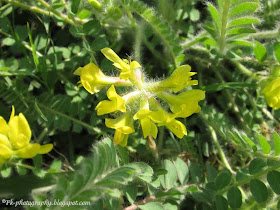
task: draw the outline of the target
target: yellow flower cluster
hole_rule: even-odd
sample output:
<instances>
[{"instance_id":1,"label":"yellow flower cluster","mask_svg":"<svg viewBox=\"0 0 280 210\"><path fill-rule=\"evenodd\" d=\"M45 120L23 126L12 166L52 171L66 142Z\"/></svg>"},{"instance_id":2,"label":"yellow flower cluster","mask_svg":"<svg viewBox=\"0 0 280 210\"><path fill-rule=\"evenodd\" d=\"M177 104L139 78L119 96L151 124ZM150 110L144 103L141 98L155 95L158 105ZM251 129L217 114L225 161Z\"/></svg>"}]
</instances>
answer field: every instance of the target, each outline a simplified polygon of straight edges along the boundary
<instances>
[{"instance_id":1,"label":"yellow flower cluster","mask_svg":"<svg viewBox=\"0 0 280 210\"><path fill-rule=\"evenodd\" d=\"M186 87L198 84L197 80L190 79L195 73L191 72L191 67L188 65L181 66L174 70L170 77L161 81L153 82L146 82L141 66L137 61L129 61L125 59L121 59L111 48L104 48L101 51L107 59L113 62L113 65L121 71L119 77L112 77L104 75L100 69L95 64L91 63L77 69L73 74L80 75L80 86L83 86L89 93L93 94L99 92L103 87L110 86L107 92L108 100L101 101L96 107L97 115L101 115L120 111L123 113L114 119L107 118L105 121L106 126L110 128L115 129L114 142L123 146L127 144L129 134L135 132L134 125L134 120L139 120L141 125L144 137L151 136L156 139L158 132L157 126L165 126L179 138L182 138L187 132L185 125L175 118L185 118L200 111L199 101L205 99L205 92L201 90L191 90L183 91ZM121 96L116 92L115 86L134 86L131 92ZM171 113L167 111L161 106L161 102L169 105ZM179 92L179 94L173 94Z\"/></svg>"},{"instance_id":2,"label":"yellow flower cluster","mask_svg":"<svg viewBox=\"0 0 280 210\"><path fill-rule=\"evenodd\" d=\"M0 165L4 163L8 160L12 158L31 158L39 154L44 154L50 152L54 146L51 144L41 145L36 143L32 144L30 142L31 135L31 131L28 123L24 115L21 113L17 116L15 116L15 110L12 106L12 111L8 124L1 115L0 118Z\"/></svg>"},{"instance_id":3,"label":"yellow flower cluster","mask_svg":"<svg viewBox=\"0 0 280 210\"><path fill-rule=\"evenodd\" d=\"M276 110L280 108L280 77L278 77L273 80L263 89L262 93L264 94L267 104L271 107Z\"/></svg>"}]
</instances>

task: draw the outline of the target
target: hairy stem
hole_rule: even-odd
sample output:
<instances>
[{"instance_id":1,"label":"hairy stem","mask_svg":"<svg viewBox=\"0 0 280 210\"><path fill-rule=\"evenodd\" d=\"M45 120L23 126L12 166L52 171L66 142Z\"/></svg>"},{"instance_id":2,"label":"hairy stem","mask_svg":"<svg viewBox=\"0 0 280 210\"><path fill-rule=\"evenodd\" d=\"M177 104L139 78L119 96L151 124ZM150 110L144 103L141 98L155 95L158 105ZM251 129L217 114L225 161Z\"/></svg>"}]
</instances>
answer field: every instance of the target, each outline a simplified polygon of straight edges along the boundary
<instances>
[{"instance_id":1,"label":"hairy stem","mask_svg":"<svg viewBox=\"0 0 280 210\"><path fill-rule=\"evenodd\" d=\"M225 166L225 167L231 171L231 173L235 174L235 173L232 169L222 149L217 137L215 130L209 125L208 126L208 127L210 131L212 138L213 141L218 151L218 153L222 162Z\"/></svg>"},{"instance_id":2,"label":"hairy stem","mask_svg":"<svg viewBox=\"0 0 280 210\"><path fill-rule=\"evenodd\" d=\"M221 28L219 40L219 50L221 54L223 54L225 49L226 33L228 19L228 15L231 2L231 0L226 0L224 1L223 2L223 8L222 17Z\"/></svg>"}]
</instances>

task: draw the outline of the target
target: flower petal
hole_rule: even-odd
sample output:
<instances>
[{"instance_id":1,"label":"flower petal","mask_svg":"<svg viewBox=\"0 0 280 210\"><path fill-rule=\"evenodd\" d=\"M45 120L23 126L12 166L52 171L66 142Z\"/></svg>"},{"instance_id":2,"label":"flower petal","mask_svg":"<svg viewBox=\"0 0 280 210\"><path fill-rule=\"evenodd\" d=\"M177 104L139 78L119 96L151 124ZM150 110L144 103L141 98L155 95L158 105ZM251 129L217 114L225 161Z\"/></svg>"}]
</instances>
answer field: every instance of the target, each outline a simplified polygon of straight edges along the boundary
<instances>
[{"instance_id":1,"label":"flower petal","mask_svg":"<svg viewBox=\"0 0 280 210\"><path fill-rule=\"evenodd\" d=\"M107 94L108 98L112 101L106 100L99 102L95 109L96 111L97 109L97 115L101 115L117 111L126 112L125 99L124 99L116 93L116 91L113 85L108 89Z\"/></svg>"},{"instance_id":2,"label":"flower petal","mask_svg":"<svg viewBox=\"0 0 280 210\"><path fill-rule=\"evenodd\" d=\"M8 133L9 128L7 123L4 118L0 116L0 134L7 135Z\"/></svg>"},{"instance_id":3,"label":"flower petal","mask_svg":"<svg viewBox=\"0 0 280 210\"><path fill-rule=\"evenodd\" d=\"M29 143L31 136L31 131L28 123L26 119L22 113L20 113L19 116L15 116L8 122L9 130L8 137L13 148L18 149L25 147Z\"/></svg>"},{"instance_id":4,"label":"flower petal","mask_svg":"<svg viewBox=\"0 0 280 210\"><path fill-rule=\"evenodd\" d=\"M16 151L15 152L16 156L20 158L31 158L37 155L38 153L39 155L41 145L36 143L34 144L29 144L26 146Z\"/></svg>"},{"instance_id":5,"label":"flower petal","mask_svg":"<svg viewBox=\"0 0 280 210\"><path fill-rule=\"evenodd\" d=\"M273 80L263 89L262 93L264 94L267 104L271 107L276 110L280 108L280 77L277 77L277 78Z\"/></svg>"},{"instance_id":6,"label":"flower petal","mask_svg":"<svg viewBox=\"0 0 280 210\"><path fill-rule=\"evenodd\" d=\"M105 120L105 124L107 127L115 129L123 133L124 134L129 134L135 132L133 125L133 120L131 115L129 114L123 114L123 115L115 119L111 119L107 118Z\"/></svg>"},{"instance_id":7,"label":"flower petal","mask_svg":"<svg viewBox=\"0 0 280 210\"><path fill-rule=\"evenodd\" d=\"M53 148L53 144L47 144L45 145L41 145L40 150L39 148L38 154L45 154L50 152Z\"/></svg>"},{"instance_id":8,"label":"flower petal","mask_svg":"<svg viewBox=\"0 0 280 210\"><path fill-rule=\"evenodd\" d=\"M1 144L0 145L0 159L7 159L11 158L14 153L13 152L10 148L5 145Z\"/></svg>"},{"instance_id":9,"label":"flower petal","mask_svg":"<svg viewBox=\"0 0 280 210\"><path fill-rule=\"evenodd\" d=\"M10 148L11 148L11 144L10 144L9 140L6 135L0 134L0 145L4 145Z\"/></svg>"},{"instance_id":10,"label":"flower petal","mask_svg":"<svg viewBox=\"0 0 280 210\"><path fill-rule=\"evenodd\" d=\"M123 62L122 60L112 49L108 48L104 48L102 49L101 50L101 51L106 58L111 61L115 63L119 63Z\"/></svg>"},{"instance_id":11,"label":"flower petal","mask_svg":"<svg viewBox=\"0 0 280 210\"><path fill-rule=\"evenodd\" d=\"M179 121L174 119L175 120L173 120L169 123L165 125L168 129L174 133L178 138L183 138L184 135L187 135L187 131L185 125Z\"/></svg>"}]
</instances>

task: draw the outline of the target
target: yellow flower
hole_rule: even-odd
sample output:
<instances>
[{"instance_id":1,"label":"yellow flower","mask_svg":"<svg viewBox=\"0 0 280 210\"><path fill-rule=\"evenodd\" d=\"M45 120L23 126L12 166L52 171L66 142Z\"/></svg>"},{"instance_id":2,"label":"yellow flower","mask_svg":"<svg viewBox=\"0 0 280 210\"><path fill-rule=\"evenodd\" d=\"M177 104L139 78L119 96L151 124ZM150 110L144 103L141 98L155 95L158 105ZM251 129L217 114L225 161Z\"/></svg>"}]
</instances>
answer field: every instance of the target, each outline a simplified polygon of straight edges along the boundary
<instances>
[{"instance_id":1,"label":"yellow flower","mask_svg":"<svg viewBox=\"0 0 280 210\"><path fill-rule=\"evenodd\" d=\"M160 115L156 115L152 114L153 112L147 109L140 109L133 117L134 120L140 119L140 121L143 133L144 138L145 138L151 134L154 137L152 138L156 138L157 137L158 129L156 125L150 120L154 119L156 122L156 116L161 117Z\"/></svg>"},{"instance_id":2,"label":"yellow flower","mask_svg":"<svg viewBox=\"0 0 280 210\"><path fill-rule=\"evenodd\" d=\"M120 77L122 79L128 80L129 78L133 77L134 71L134 69L139 68L142 66L136 61L129 62L126 60L122 60L112 49L108 48L103 48L101 51L108 60L112 61L114 66L119 69L121 70Z\"/></svg>"},{"instance_id":3,"label":"yellow flower","mask_svg":"<svg viewBox=\"0 0 280 210\"><path fill-rule=\"evenodd\" d=\"M15 116L15 110L12 106L12 112L8 124L0 115L0 164L4 163L7 160L13 157L24 158L31 158L38 154L44 154L50 152L54 146L51 144L41 146L40 144L31 144L30 141L31 135L31 131L28 123L24 115L21 113L17 116Z\"/></svg>"},{"instance_id":4,"label":"yellow flower","mask_svg":"<svg viewBox=\"0 0 280 210\"><path fill-rule=\"evenodd\" d=\"M128 137L128 135L134 132L135 132L133 124L133 120L131 114L129 113L127 113L115 119L111 119L107 118L105 120L105 124L107 127L115 129L114 142L115 144L119 144L122 146L126 146Z\"/></svg>"},{"instance_id":5,"label":"yellow flower","mask_svg":"<svg viewBox=\"0 0 280 210\"><path fill-rule=\"evenodd\" d=\"M131 85L130 83L117 77L111 77L104 75L102 71L94 64L90 63L83 67L79 67L74 73L76 75L80 75L81 79L81 86L83 86L89 93L93 94L99 92L102 88L112 84L120 86L127 86Z\"/></svg>"},{"instance_id":6,"label":"yellow flower","mask_svg":"<svg viewBox=\"0 0 280 210\"><path fill-rule=\"evenodd\" d=\"M280 77L277 77L277 78L273 80L263 89L262 93L264 94L267 104L271 107L276 110L280 108Z\"/></svg>"},{"instance_id":7,"label":"yellow flower","mask_svg":"<svg viewBox=\"0 0 280 210\"><path fill-rule=\"evenodd\" d=\"M110 100L106 100L99 102L95 109L96 111L97 109L97 115L101 115L117 111L126 112L125 99L124 99L116 93L116 91L113 85L108 89L107 94L107 95Z\"/></svg>"},{"instance_id":8,"label":"yellow flower","mask_svg":"<svg viewBox=\"0 0 280 210\"><path fill-rule=\"evenodd\" d=\"M151 91L155 92L165 90L170 90L176 93L182 90L186 87L188 86L197 85L198 83L198 81L196 80L192 80L191 77L192 76L196 74L195 72L189 72L191 71L191 67L188 65L182 65L174 70L172 74L167 79L157 82L156 82L148 87L148 90Z\"/></svg>"},{"instance_id":9,"label":"yellow flower","mask_svg":"<svg viewBox=\"0 0 280 210\"><path fill-rule=\"evenodd\" d=\"M187 131L185 125L179 121L175 119L176 115L172 114L169 113L163 110L161 111L160 111L162 116L164 116L164 120L163 120L160 122L158 122L158 126L165 126L179 138L183 138L184 135L187 135Z\"/></svg>"},{"instance_id":10,"label":"yellow flower","mask_svg":"<svg viewBox=\"0 0 280 210\"><path fill-rule=\"evenodd\" d=\"M175 95L163 92L164 93L159 94L159 97L161 97L168 102L171 111L175 114L176 114L176 117L180 117L184 118L188 117L194 113L198 113L201 109L201 108L198 104L199 101L205 99L205 91L199 90L190 90L179 94L180 95Z\"/></svg>"}]
</instances>

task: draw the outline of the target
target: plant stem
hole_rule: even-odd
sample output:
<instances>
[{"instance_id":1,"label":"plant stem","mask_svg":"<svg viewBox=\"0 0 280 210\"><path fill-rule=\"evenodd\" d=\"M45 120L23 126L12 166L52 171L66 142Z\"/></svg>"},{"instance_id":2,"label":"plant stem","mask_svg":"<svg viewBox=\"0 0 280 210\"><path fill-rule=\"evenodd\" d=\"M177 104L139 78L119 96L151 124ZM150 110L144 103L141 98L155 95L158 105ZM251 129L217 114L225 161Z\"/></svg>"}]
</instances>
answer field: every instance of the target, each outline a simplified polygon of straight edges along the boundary
<instances>
[{"instance_id":1,"label":"plant stem","mask_svg":"<svg viewBox=\"0 0 280 210\"><path fill-rule=\"evenodd\" d=\"M234 183L236 184L230 185L222 190L218 192L218 194L222 194L226 192L232 187L235 186L233 187L238 187L243 185L249 182L253 179L259 178L260 177L264 175L273 170L275 170L279 168L280 168L280 165L276 165L274 166L268 167L266 170L262 171L250 176L247 178L239 182Z\"/></svg>"},{"instance_id":2,"label":"plant stem","mask_svg":"<svg viewBox=\"0 0 280 210\"><path fill-rule=\"evenodd\" d=\"M62 19L66 22L72 25L75 25L75 23L65 15L62 14L57 11L51 7L48 3L43 0L38 0L43 6L49 10L49 11L42 9L41 8L36 6L32 6L27 4L22 3L16 0L2 0L8 3L10 3L17 6L30 11L49 16L54 17L52 16L56 15ZM78 18L76 18L74 19L80 23L84 23L85 21Z\"/></svg>"},{"instance_id":3,"label":"plant stem","mask_svg":"<svg viewBox=\"0 0 280 210\"><path fill-rule=\"evenodd\" d=\"M204 32L200 34L193 39L189 41L187 41L184 43L182 43L182 47L185 49L187 49L191 47L197 43L200 42L201 38L205 37L207 34L207 32Z\"/></svg>"},{"instance_id":4,"label":"plant stem","mask_svg":"<svg viewBox=\"0 0 280 210\"><path fill-rule=\"evenodd\" d=\"M154 156L155 156L156 161L160 160L159 159L159 156L157 146L152 136L150 134L147 138L148 141L147 142L149 147L152 151Z\"/></svg>"},{"instance_id":5,"label":"plant stem","mask_svg":"<svg viewBox=\"0 0 280 210\"><path fill-rule=\"evenodd\" d=\"M32 6L19 2L15 0L2 0L8 3L10 3L17 6L30 11L33 12L39 13L45 15L49 16L53 16L53 14L48 11L47 11L36 6Z\"/></svg>"},{"instance_id":6,"label":"plant stem","mask_svg":"<svg viewBox=\"0 0 280 210\"><path fill-rule=\"evenodd\" d=\"M252 79L258 80L261 78L259 77L254 73L252 72L239 62L237 61L233 61L233 62L240 71L244 74L248 76L254 78Z\"/></svg>"},{"instance_id":7,"label":"plant stem","mask_svg":"<svg viewBox=\"0 0 280 210\"><path fill-rule=\"evenodd\" d=\"M70 19L66 16L56 10L52 7L46 2L43 0L36 0L39 2L46 8L54 14L61 18L62 19L66 22L72 25L75 25L74 21Z\"/></svg>"},{"instance_id":8,"label":"plant stem","mask_svg":"<svg viewBox=\"0 0 280 210\"><path fill-rule=\"evenodd\" d=\"M231 173L235 174L235 173L232 169L222 149L217 137L215 130L209 125L208 126L208 127L210 131L212 138L213 141L218 151L218 153L222 162L225 166L225 167L231 171Z\"/></svg>"},{"instance_id":9,"label":"plant stem","mask_svg":"<svg viewBox=\"0 0 280 210\"><path fill-rule=\"evenodd\" d=\"M248 35L252 38L259 39L274 39L280 36L280 28L272 31L264 31L255 33Z\"/></svg>"},{"instance_id":10,"label":"plant stem","mask_svg":"<svg viewBox=\"0 0 280 210\"><path fill-rule=\"evenodd\" d=\"M29 169L33 170L36 169L35 167L25 164L17 162L17 163L12 161L8 161L7 164L10 164L15 166L19 166Z\"/></svg>"},{"instance_id":11,"label":"plant stem","mask_svg":"<svg viewBox=\"0 0 280 210\"><path fill-rule=\"evenodd\" d=\"M138 25L137 23L136 30L135 38L134 51L134 57L136 61L141 62L141 48L143 37L143 26L144 24L142 20Z\"/></svg>"},{"instance_id":12,"label":"plant stem","mask_svg":"<svg viewBox=\"0 0 280 210\"><path fill-rule=\"evenodd\" d=\"M45 136L48 132L49 131L48 128L45 128L41 133L38 138L36 142L39 143L40 143Z\"/></svg>"},{"instance_id":13,"label":"plant stem","mask_svg":"<svg viewBox=\"0 0 280 210\"><path fill-rule=\"evenodd\" d=\"M224 53L225 45L226 34L228 18L229 8L230 8L231 0L227 0L223 1L223 8L222 17L221 28L219 40L219 50L222 55Z\"/></svg>"}]
</instances>

